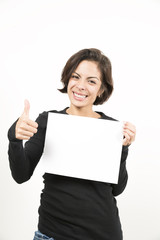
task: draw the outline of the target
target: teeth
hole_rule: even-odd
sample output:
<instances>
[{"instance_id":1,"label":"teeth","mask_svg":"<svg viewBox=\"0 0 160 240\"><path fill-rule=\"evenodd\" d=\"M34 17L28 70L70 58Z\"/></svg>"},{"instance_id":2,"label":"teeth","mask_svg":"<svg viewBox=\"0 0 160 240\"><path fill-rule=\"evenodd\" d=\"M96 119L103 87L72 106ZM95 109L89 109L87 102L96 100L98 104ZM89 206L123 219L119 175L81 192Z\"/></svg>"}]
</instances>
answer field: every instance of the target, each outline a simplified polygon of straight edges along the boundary
<instances>
[{"instance_id":1,"label":"teeth","mask_svg":"<svg viewBox=\"0 0 160 240\"><path fill-rule=\"evenodd\" d=\"M74 93L75 96L79 98L83 98L83 99L87 96L83 95L80 95L76 93Z\"/></svg>"}]
</instances>

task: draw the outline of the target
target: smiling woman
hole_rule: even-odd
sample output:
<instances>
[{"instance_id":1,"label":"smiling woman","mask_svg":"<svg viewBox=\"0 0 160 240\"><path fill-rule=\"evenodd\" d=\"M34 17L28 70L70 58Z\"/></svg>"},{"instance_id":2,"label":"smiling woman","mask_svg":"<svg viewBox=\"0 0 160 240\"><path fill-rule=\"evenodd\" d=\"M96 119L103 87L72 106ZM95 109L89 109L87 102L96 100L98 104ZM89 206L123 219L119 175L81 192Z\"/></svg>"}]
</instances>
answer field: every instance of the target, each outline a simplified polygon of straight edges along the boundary
<instances>
[{"instance_id":1,"label":"smiling woman","mask_svg":"<svg viewBox=\"0 0 160 240\"><path fill-rule=\"evenodd\" d=\"M73 74L72 74L68 84L67 91L70 101L70 107L67 112L71 114L74 114L74 110L78 108L81 112L81 115L84 114L84 109L87 114L88 117L92 117L94 112L93 113L92 106L96 99L101 93L101 74L98 68L96 63L94 62L83 60L78 66Z\"/></svg>"},{"instance_id":2,"label":"smiling woman","mask_svg":"<svg viewBox=\"0 0 160 240\"><path fill-rule=\"evenodd\" d=\"M35 232L34 240L46 239L59 240L79 240L84 239L91 240L95 239L102 240L122 240L123 236L115 198L113 197L122 193L127 183L128 176L126 168L126 161L128 153L128 145L134 141L136 131L134 126L130 122L125 122L123 132L124 136L120 166L118 183L116 184L81 179L53 174L45 173L43 177L45 186L41 195L41 204L39 208L39 216L38 231ZM68 94L70 101L70 106L60 111L53 110L52 112L59 114L68 114L96 118L109 120L113 121L114 119L105 115L103 112L93 112L93 105L103 104L110 96L113 90L113 83L111 71L111 64L108 58L97 49L84 49L73 55L67 62L63 70L61 80L64 86L60 91ZM43 153L47 123L48 116L48 112L42 112L35 122L29 119L29 114L30 106L28 101L25 101L24 111L20 118L12 125L8 132L9 142L9 158L12 175L17 183L22 183L30 179ZM22 140L28 140L23 148Z\"/></svg>"},{"instance_id":3,"label":"smiling woman","mask_svg":"<svg viewBox=\"0 0 160 240\"><path fill-rule=\"evenodd\" d=\"M86 75L84 76L89 80L96 80L96 78L101 81L101 87L100 91L95 100L93 103L95 105L102 104L111 96L113 89L113 82L112 75L111 62L100 50L93 48L89 49L83 49L76 53L72 56L70 58L67 62L63 70L61 80L64 86L62 89L58 89L63 93L67 93L67 89L68 83L73 73L74 78L80 79L79 78L83 77L79 74L83 72L78 73L77 70L81 71L85 70ZM82 64L83 60L85 63ZM77 73L77 74L74 75L74 73Z\"/></svg>"},{"instance_id":4,"label":"smiling woman","mask_svg":"<svg viewBox=\"0 0 160 240\"><path fill-rule=\"evenodd\" d=\"M69 98L71 103L69 109L67 109L67 113L75 115L86 116L90 117L99 118L100 116L99 114L95 113L92 109L93 104L96 105L104 103L110 96L113 90L113 83L111 69L111 65L110 61L100 50L92 48L93 49L84 49L73 55L67 62L63 70L62 74L62 78L61 80L64 86L63 89L58 89L63 93L68 93Z\"/></svg>"}]
</instances>

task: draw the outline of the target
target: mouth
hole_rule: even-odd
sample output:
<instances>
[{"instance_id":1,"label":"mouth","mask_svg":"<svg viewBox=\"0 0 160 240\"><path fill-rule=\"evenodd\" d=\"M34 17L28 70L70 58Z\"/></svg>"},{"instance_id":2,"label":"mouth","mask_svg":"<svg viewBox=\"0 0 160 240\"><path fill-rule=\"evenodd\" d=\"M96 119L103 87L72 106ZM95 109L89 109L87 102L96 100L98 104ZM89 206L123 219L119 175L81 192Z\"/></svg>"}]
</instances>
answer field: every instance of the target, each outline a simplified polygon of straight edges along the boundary
<instances>
[{"instance_id":1,"label":"mouth","mask_svg":"<svg viewBox=\"0 0 160 240\"><path fill-rule=\"evenodd\" d=\"M81 94L74 92L73 91L73 95L76 100L80 100L81 101L87 98L89 96L87 95Z\"/></svg>"}]
</instances>

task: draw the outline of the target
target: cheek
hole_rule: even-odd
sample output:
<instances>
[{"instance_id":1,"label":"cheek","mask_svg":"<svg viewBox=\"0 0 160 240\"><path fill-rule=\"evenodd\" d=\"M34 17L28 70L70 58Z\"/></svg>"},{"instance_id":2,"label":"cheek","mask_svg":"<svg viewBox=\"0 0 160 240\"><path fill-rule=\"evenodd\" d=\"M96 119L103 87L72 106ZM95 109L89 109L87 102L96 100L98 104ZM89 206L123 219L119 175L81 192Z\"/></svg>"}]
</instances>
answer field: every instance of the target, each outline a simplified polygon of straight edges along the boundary
<instances>
[{"instance_id":1,"label":"cheek","mask_svg":"<svg viewBox=\"0 0 160 240\"><path fill-rule=\"evenodd\" d=\"M102 83L101 83L98 88L97 91L97 95L102 94L103 90Z\"/></svg>"},{"instance_id":2,"label":"cheek","mask_svg":"<svg viewBox=\"0 0 160 240\"><path fill-rule=\"evenodd\" d=\"M70 79L68 85L67 89L69 90L75 85L75 81L71 80Z\"/></svg>"},{"instance_id":3,"label":"cheek","mask_svg":"<svg viewBox=\"0 0 160 240\"><path fill-rule=\"evenodd\" d=\"M100 91L100 87L99 86L95 87L93 90L92 88L92 93L96 96L98 96Z\"/></svg>"}]
</instances>

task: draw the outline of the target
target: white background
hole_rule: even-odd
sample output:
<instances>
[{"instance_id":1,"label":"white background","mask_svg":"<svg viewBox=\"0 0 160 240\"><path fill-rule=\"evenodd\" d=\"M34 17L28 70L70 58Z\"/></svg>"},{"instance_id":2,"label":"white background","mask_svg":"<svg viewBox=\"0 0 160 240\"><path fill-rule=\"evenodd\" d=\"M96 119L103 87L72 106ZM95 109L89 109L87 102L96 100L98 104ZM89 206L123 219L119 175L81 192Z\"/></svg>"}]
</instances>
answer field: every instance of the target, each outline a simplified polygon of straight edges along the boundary
<instances>
[{"instance_id":1,"label":"white background","mask_svg":"<svg viewBox=\"0 0 160 240\"><path fill-rule=\"evenodd\" d=\"M126 189L123 194L117 197L119 209L124 235L124 240L160 240L160 194L159 190L160 176L160 149L159 144L160 126L159 101L160 103L159 89L160 73L159 66L160 46L160 0L150 0L140 1L108 0L48 0L44 1L40 0L0 0L0 107L1 111L0 124L0 188L1 192L0 203L0 240L7 240L12 239L23 240L33 239L33 233L37 229L39 200L40 193L43 187L41 172L37 169L29 182L19 185L11 177L8 161L7 151L8 147L7 132L9 127L19 116L23 110L23 103L25 98L29 99L31 105L30 118L35 119L43 110L62 109L70 104L67 97L56 90L61 87L60 77L63 66L69 57L79 49L94 47L103 51L112 61L115 90L110 100L103 105L95 107L95 110L103 111L108 115L121 120L129 120L137 126L137 138L130 148L130 152L127 162L129 181Z\"/></svg>"}]
</instances>

